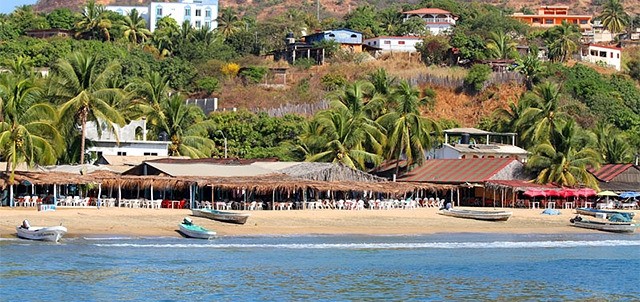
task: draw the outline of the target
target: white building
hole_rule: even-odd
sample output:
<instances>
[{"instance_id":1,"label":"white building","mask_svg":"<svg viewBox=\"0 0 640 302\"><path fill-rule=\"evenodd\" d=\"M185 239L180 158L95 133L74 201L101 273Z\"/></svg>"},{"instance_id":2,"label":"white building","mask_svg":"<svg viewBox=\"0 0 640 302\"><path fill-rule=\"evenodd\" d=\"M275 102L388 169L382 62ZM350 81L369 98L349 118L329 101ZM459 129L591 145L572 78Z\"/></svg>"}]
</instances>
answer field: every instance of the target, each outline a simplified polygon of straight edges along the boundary
<instances>
[{"instance_id":1,"label":"white building","mask_svg":"<svg viewBox=\"0 0 640 302\"><path fill-rule=\"evenodd\" d=\"M428 159L457 159L480 158L511 158L516 159L522 162L526 162L528 158L529 152L515 145L515 133L495 133L473 128L456 128L443 131L445 136L443 145L430 151L426 154Z\"/></svg>"},{"instance_id":2,"label":"white building","mask_svg":"<svg viewBox=\"0 0 640 302\"><path fill-rule=\"evenodd\" d=\"M189 21L192 26L197 29L208 26L211 30L217 28L218 8L218 0L181 0L178 2L152 2L147 6L106 6L106 9L125 15L135 8L146 20L150 30L154 31L157 26L157 22L162 18L168 16L174 19L180 25L185 21Z\"/></svg>"},{"instance_id":3,"label":"white building","mask_svg":"<svg viewBox=\"0 0 640 302\"><path fill-rule=\"evenodd\" d=\"M408 36L381 36L364 40L364 44L373 47L381 49L382 52L417 52L416 44L423 42L423 37Z\"/></svg>"},{"instance_id":4,"label":"white building","mask_svg":"<svg viewBox=\"0 0 640 302\"><path fill-rule=\"evenodd\" d=\"M437 35L449 31L456 23L457 17L453 15L448 11L436 8L424 8L416 10L402 12L403 18L403 22L413 17L418 17L425 21L426 27L432 34Z\"/></svg>"},{"instance_id":5,"label":"white building","mask_svg":"<svg viewBox=\"0 0 640 302\"><path fill-rule=\"evenodd\" d=\"M87 151L96 153L98 157L111 155L118 156L168 156L168 146L172 143L168 141L150 141L146 140L146 121L144 120L133 121L129 124L122 127L114 124L114 132L109 131L105 122L100 122L102 132L99 136L95 122L87 122L86 129L86 139L91 140L93 146L87 148Z\"/></svg>"},{"instance_id":6,"label":"white building","mask_svg":"<svg viewBox=\"0 0 640 302\"><path fill-rule=\"evenodd\" d=\"M619 71L621 70L621 57L622 49L617 47L601 45L590 44L587 49L582 51L582 60L596 64L603 64L609 67L614 68Z\"/></svg>"}]
</instances>

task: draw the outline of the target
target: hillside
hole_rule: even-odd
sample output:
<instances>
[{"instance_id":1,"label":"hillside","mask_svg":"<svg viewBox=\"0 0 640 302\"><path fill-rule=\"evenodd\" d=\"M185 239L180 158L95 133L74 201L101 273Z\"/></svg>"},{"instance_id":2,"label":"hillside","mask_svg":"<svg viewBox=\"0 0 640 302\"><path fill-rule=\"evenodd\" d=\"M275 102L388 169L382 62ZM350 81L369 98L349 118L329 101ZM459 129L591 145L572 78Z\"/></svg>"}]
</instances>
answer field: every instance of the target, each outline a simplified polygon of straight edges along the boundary
<instances>
[{"instance_id":1,"label":"hillside","mask_svg":"<svg viewBox=\"0 0 640 302\"><path fill-rule=\"evenodd\" d=\"M316 12L316 1L312 0L286 0L274 1L252 0L219 0L220 8L229 7L234 7L243 12L247 12L256 13L260 18L264 18L291 8L297 8L311 12ZM473 2L483 2L501 6L503 5L515 9L520 9L524 7L534 8L540 5L570 5L575 13L597 13L596 6L592 4L593 0L481 0ZM388 6L392 4L411 3L415 3L420 2L415 0L398 1L386 0L319 0L323 16L341 16L349 12L350 9L366 3L382 7ZM42 11L47 12L55 9L64 7L77 10L85 3L85 0L39 0L35 7L36 11ZM149 0L96 0L97 3L108 5L144 5L149 3ZM634 14L640 14L640 0L623 0L622 2L629 13ZM153 0L160 2L177 2L169 0Z\"/></svg>"}]
</instances>

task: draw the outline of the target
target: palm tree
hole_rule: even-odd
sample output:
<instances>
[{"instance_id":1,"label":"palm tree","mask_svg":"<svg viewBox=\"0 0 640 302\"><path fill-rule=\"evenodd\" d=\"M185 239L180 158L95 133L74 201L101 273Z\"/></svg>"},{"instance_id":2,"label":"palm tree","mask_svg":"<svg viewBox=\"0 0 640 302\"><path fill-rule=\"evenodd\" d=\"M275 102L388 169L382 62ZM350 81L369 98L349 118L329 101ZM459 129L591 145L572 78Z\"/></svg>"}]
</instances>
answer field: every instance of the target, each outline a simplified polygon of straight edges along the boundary
<instances>
[{"instance_id":1,"label":"palm tree","mask_svg":"<svg viewBox=\"0 0 640 302\"><path fill-rule=\"evenodd\" d=\"M625 12L624 8L619 0L608 0L603 6L603 11L599 18L602 22L603 26L609 30L612 34L618 33L623 31L629 23L631 17Z\"/></svg>"},{"instance_id":2,"label":"palm tree","mask_svg":"<svg viewBox=\"0 0 640 302\"><path fill-rule=\"evenodd\" d=\"M592 131L596 138L598 151L602 154L605 163L613 164L630 163L633 159L633 153L631 148L623 134L620 133L616 128L609 124L602 123L598 123L593 131Z\"/></svg>"},{"instance_id":3,"label":"palm tree","mask_svg":"<svg viewBox=\"0 0 640 302\"><path fill-rule=\"evenodd\" d=\"M516 47L517 45L508 34L505 34L502 30L497 32L491 32L489 37L487 41L486 47L488 51L491 58L500 59L509 59L515 57L517 53Z\"/></svg>"},{"instance_id":4,"label":"palm tree","mask_svg":"<svg viewBox=\"0 0 640 302\"><path fill-rule=\"evenodd\" d=\"M216 124L213 120L207 120L199 107L186 104L184 99L179 94L174 94L171 98L162 103L162 108L165 118L160 127L169 135L171 142L169 149L169 156L188 156L192 158L203 158L210 157L216 144L208 137L208 133L214 129Z\"/></svg>"},{"instance_id":5,"label":"palm tree","mask_svg":"<svg viewBox=\"0 0 640 302\"><path fill-rule=\"evenodd\" d=\"M374 140L380 150L384 140L384 136L378 127L370 124L364 123L361 119L353 118L351 112L343 108L336 108L338 109L329 110L318 114L318 121L320 124L320 134L325 137L326 143L321 151L307 156L306 160L313 162L329 162L338 163L351 168L364 170L368 164L378 165L382 159L379 152L373 151L368 151L365 146L367 141Z\"/></svg>"},{"instance_id":6,"label":"palm tree","mask_svg":"<svg viewBox=\"0 0 640 302\"><path fill-rule=\"evenodd\" d=\"M579 151L575 150L572 142L575 131L574 127L575 123L573 120L569 120L560 128L552 133L551 139L536 146L533 150L533 154L527 163L529 167L539 174L534 181L545 184L553 183L559 186L568 186L585 185L592 188L598 188L598 183L594 176L586 170L589 168L599 168L600 164L599 159L599 154L595 151L589 148L583 148Z\"/></svg>"},{"instance_id":7,"label":"palm tree","mask_svg":"<svg viewBox=\"0 0 640 302\"><path fill-rule=\"evenodd\" d=\"M84 163L86 123L90 121L96 121L100 120L106 122L108 128L112 128L112 122L123 126L125 121L120 112L111 106L109 102L114 98L121 97L122 91L117 88L110 88L108 84L111 78L119 72L119 64L115 62L109 64L101 71L95 57L81 53L74 53L67 59L61 59L56 63L52 80L56 89L56 96L63 101L60 110L63 121L73 121L81 126L80 157L80 164ZM99 134L102 128L98 127Z\"/></svg>"},{"instance_id":8,"label":"palm tree","mask_svg":"<svg viewBox=\"0 0 640 302\"><path fill-rule=\"evenodd\" d=\"M518 121L517 126L523 128L522 138L525 145L531 146L538 142L542 142L549 139L550 134L554 132L557 127L557 123L567 118L567 115L559 104L560 98L560 91L558 86L550 82L544 82L534 88L533 102L530 107L524 111L520 120Z\"/></svg>"},{"instance_id":9,"label":"palm tree","mask_svg":"<svg viewBox=\"0 0 640 302\"><path fill-rule=\"evenodd\" d=\"M526 110L530 107L530 103L528 98L522 97L516 102L512 101L508 103L507 108L502 108L496 109L493 113L494 122L491 129L497 132L512 132L521 134L523 130L520 124L523 115Z\"/></svg>"},{"instance_id":10,"label":"palm tree","mask_svg":"<svg viewBox=\"0 0 640 302\"><path fill-rule=\"evenodd\" d=\"M554 60L564 62L578 49L579 41L581 37L580 31L577 25L563 21L561 25L551 28L548 32L547 43L550 55Z\"/></svg>"},{"instance_id":11,"label":"palm tree","mask_svg":"<svg viewBox=\"0 0 640 302\"><path fill-rule=\"evenodd\" d=\"M424 162L424 152L433 145L433 139L431 133L440 133L439 125L433 120L421 116L420 111L420 107L427 105L429 100L426 98L420 98L419 91L404 80L399 83L392 95L395 102L396 106L388 113L379 118L377 121L387 129L386 159L396 159L396 169L395 174L398 174L400 158L403 154L407 161L407 166L411 167L414 163L419 165Z\"/></svg>"},{"instance_id":12,"label":"palm tree","mask_svg":"<svg viewBox=\"0 0 640 302\"><path fill-rule=\"evenodd\" d=\"M81 20L76 23L76 37L87 37L90 39L100 38L105 41L110 40L110 34L109 30L111 27L111 22L105 15L105 8L101 5L96 5L95 0L88 0L83 11Z\"/></svg>"},{"instance_id":13,"label":"palm tree","mask_svg":"<svg viewBox=\"0 0 640 302\"><path fill-rule=\"evenodd\" d=\"M142 116L145 116L148 124L152 127L156 128L160 127L166 118L162 106L162 104L168 101L170 89L168 77L164 76L155 71L148 74L143 79L138 79L124 89L131 93L133 97L134 110Z\"/></svg>"},{"instance_id":14,"label":"palm tree","mask_svg":"<svg viewBox=\"0 0 640 302\"><path fill-rule=\"evenodd\" d=\"M153 34L146 27L146 22L144 18L140 15L136 9L132 9L129 14L125 16L120 25L120 27L123 32L124 37L135 44L139 43L143 43Z\"/></svg>"},{"instance_id":15,"label":"palm tree","mask_svg":"<svg viewBox=\"0 0 640 302\"><path fill-rule=\"evenodd\" d=\"M540 73L544 72L544 67L542 63L538 57L537 48L538 47L534 47L535 51L532 51L527 55L523 57L516 59L516 63L517 65L514 70L520 73L525 76L525 83L528 90L531 90L538 80Z\"/></svg>"},{"instance_id":16,"label":"palm tree","mask_svg":"<svg viewBox=\"0 0 640 302\"><path fill-rule=\"evenodd\" d=\"M41 102L41 90L34 85L33 78L26 78L19 74L10 73L0 77L0 154L7 162L6 171L10 173L9 183L13 183L16 167L21 163L26 163L30 166L37 164L54 164L56 159L64 144L61 135L54 125L57 121L57 110L49 103Z\"/></svg>"},{"instance_id":17,"label":"palm tree","mask_svg":"<svg viewBox=\"0 0 640 302\"><path fill-rule=\"evenodd\" d=\"M388 35L395 35L402 22L401 14L397 10L393 8L387 8L389 9L382 10L379 14L382 30Z\"/></svg>"},{"instance_id":18,"label":"palm tree","mask_svg":"<svg viewBox=\"0 0 640 302\"><path fill-rule=\"evenodd\" d=\"M220 34L226 39L233 34L241 30L245 25L240 19L236 13L232 8L227 7L222 10L221 11L217 19L218 25L217 29Z\"/></svg>"}]
</instances>

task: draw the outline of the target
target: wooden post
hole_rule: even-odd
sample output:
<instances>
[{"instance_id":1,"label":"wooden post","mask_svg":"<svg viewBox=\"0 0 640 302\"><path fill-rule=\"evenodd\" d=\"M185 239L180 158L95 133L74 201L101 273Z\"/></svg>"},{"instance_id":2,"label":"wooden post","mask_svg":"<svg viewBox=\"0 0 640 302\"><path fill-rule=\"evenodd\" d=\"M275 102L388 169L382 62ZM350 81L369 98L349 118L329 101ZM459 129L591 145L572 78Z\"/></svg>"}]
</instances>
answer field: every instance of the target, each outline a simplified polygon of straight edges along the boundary
<instances>
[{"instance_id":1,"label":"wooden post","mask_svg":"<svg viewBox=\"0 0 640 302\"><path fill-rule=\"evenodd\" d=\"M54 184L53 189L53 194L54 206L57 206L57 185Z\"/></svg>"},{"instance_id":2,"label":"wooden post","mask_svg":"<svg viewBox=\"0 0 640 302\"><path fill-rule=\"evenodd\" d=\"M13 185L12 183L9 188L9 197L10 207L14 207L15 206L14 202Z\"/></svg>"},{"instance_id":3,"label":"wooden post","mask_svg":"<svg viewBox=\"0 0 640 302\"><path fill-rule=\"evenodd\" d=\"M101 196L102 189L101 187L101 183L98 183L98 194L96 202L96 205L98 209L100 208Z\"/></svg>"},{"instance_id":4,"label":"wooden post","mask_svg":"<svg viewBox=\"0 0 640 302\"><path fill-rule=\"evenodd\" d=\"M118 207L120 207L121 201L121 185L122 184L118 183L118 194L117 201Z\"/></svg>"},{"instance_id":5,"label":"wooden post","mask_svg":"<svg viewBox=\"0 0 640 302\"><path fill-rule=\"evenodd\" d=\"M190 209L193 209L194 200L193 189L193 185L190 185L189 187L190 195L189 193L190 201Z\"/></svg>"}]
</instances>

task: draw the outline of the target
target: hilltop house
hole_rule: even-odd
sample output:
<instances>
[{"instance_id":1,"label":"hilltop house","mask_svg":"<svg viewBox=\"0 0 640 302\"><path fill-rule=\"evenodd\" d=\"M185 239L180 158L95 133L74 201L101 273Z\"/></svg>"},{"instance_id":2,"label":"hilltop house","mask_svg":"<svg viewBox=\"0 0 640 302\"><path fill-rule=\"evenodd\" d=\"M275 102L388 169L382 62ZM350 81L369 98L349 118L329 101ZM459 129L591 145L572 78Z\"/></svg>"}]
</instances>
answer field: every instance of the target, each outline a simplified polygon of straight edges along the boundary
<instances>
[{"instance_id":1,"label":"hilltop house","mask_svg":"<svg viewBox=\"0 0 640 302\"><path fill-rule=\"evenodd\" d=\"M218 8L218 0L181 0L178 2L152 2L147 6L106 6L106 9L122 15L127 15L131 10L136 9L141 16L146 20L150 30L153 32L157 26L157 22L162 18L168 16L174 19L179 25L188 20L192 27L199 29L203 27L207 27L212 30L217 28Z\"/></svg>"},{"instance_id":2,"label":"hilltop house","mask_svg":"<svg viewBox=\"0 0 640 302\"><path fill-rule=\"evenodd\" d=\"M359 32L353 30L341 28L343 29L339 29L329 30L319 32L309 35L305 36L304 39L307 45L313 45L316 43L326 41L334 41L340 44L341 49L346 50L357 53L362 52L363 35Z\"/></svg>"},{"instance_id":3,"label":"hilltop house","mask_svg":"<svg viewBox=\"0 0 640 302\"><path fill-rule=\"evenodd\" d=\"M581 56L583 61L585 61L597 64L602 64L606 66L614 68L618 71L622 70L621 69L621 59L622 49L617 47L611 46L591 44L587 46L587 48L582 50Z\"/></svg>"},{"instance_id":4,"label":"hilltop house","mask_svg":"<svg viewBox=\"0 0 640 302\"><path fill-rule=\"evenodd\" d=\"M592 17L591 15L569 15L569 6L540 6L536 14L532 14L514 13L511 17L520 21L528 24L533 27L538 27L547 28L559 25L564 21L578 25L580 29L584 31L593 29L591 21Z\"/></svg>"},{"instance_id":5,"label":"hilltop house","mask_svg":"<svg viewBox=\"0 0 640 302\"><path fill-rule=\"evenodd\" d=\"M421 9L402 12L403 22L407 21L409 19L414 17L418 17L425 21L426 27L432 34L436 35L447 32L449 30L456 24L457 17L452 14L451 12L437 8L421 8Z\"/></svg>"},{"instance_id":6,"label":"hilltop house","mask_svg":"<svg viewBox=\"0 0 640 302\"><path fill-rule=\"evenodd\" d=\"M86 133L86 139L90 140L92 146L88 147L87 151L96 153L97 157L113 155L118 156L168 156L168 146L172 143L168 141L147 141L146 119L133 121L129 124L122 127L113 124L114 131L109 131L106 122L100 121L101 132L99 135L95 122L87 122Z\"/></svg>"}]
</instances>

